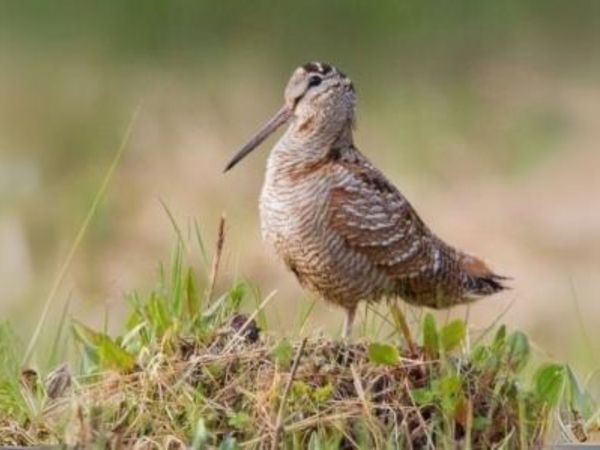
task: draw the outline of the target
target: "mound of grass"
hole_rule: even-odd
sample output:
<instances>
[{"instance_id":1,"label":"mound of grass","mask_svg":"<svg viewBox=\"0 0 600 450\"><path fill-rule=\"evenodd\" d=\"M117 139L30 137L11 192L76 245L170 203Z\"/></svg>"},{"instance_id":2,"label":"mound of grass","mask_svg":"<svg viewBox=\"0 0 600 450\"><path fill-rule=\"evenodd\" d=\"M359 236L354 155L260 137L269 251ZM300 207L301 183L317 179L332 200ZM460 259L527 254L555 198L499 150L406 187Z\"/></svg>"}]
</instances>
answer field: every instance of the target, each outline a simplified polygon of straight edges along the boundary
<instances>
[{"instance_id":1,"label":"mound of grass","mask_svg":"<svg viewBox=\"0 0 600 450\"><path fill-rule=\"evenodd\" d=\"M74 363L61 365L43 378L35 369L20 367L18 343L7 324L0 328L0 443L9 445L62 444L84 448L215 448L224 449L247 448L333 449L344 448L541 448L548 438L553 412L562 412L563 432L583 438L593 423L581 421L581 414L592 415L590 401L567 366L551 363L540 366L528 383L523 374L531 353L526 335L499 327L492 338L471 343L466 324L459 319L439 327L432 315L426 314L420 326L418 345L408 346L399 331L385 343L362 338L352 343L316 336L296 341L280 339L267 333L261 303L251 314L240 312L256 292L243 282L219 296L212 295L219 258L213 264L212 277L198 277L184 264L183 247L179 244L169 271L163 269L158 287L145 297L130 295L131 313L123 334L115 338L74 321L71 326L76 352Z\"/></svg>"}]
</instances>

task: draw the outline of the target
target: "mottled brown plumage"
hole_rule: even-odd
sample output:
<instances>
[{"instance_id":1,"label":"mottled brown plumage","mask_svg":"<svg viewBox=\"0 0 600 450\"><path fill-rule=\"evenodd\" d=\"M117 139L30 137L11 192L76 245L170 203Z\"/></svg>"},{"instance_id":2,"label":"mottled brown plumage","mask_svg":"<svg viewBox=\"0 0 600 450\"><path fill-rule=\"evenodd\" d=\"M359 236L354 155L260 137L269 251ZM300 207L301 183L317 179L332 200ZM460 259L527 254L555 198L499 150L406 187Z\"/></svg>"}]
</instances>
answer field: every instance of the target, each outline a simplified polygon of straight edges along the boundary
<instances>
[{"instance_id":1,"label":"mottled brown plumage","mask_svg":"<svg viewBox=\"0 0 600 450\"><path fill-rule=\"evenodd\" d=\"M281 125L289 122L289 127L273 149L268 160L266 176L260 199L260 212L263 237L275 247L276 251L303 286L317 293L324 299L344 307L348 311L344 334L350 333L355 310L360 301L401 298L411 304L436 308L443 308L471 301L504 289L501 276L496 275L480 260L448 245L432 233L401 193L354 145L352 131L355 118L355 90L351 81L332 65L313 62L297 68L285 89L285 105L257 135L235 155L226 170L231 168Z\"/></svg>"}]
</instances>

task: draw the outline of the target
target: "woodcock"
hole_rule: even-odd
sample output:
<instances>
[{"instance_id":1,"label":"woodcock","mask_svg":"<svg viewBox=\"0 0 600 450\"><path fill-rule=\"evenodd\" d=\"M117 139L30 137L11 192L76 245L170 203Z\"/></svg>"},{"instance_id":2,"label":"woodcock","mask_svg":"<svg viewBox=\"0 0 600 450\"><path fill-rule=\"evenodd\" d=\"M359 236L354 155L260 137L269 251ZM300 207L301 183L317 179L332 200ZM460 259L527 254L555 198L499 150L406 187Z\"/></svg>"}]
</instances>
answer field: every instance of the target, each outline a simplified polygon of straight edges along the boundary
<instances>
[{"instance_id":1,"label":"woodcock","mask_svg":"<svg viewBox=\"0 0 600 450\"><path fill-rule=\"evenodd\" d=\"M504 278L491 271L483 261L448 245L432 232L401 193L354 145L353 133L356 95L352 81L334 66L318 62L310 62L296 69L286 87L284 107L231 159L225 170L230 169L257 147L280 126L289 123L289 127L270 153L260 200L260 213L263 238L273 245L276 251L303 286L315 292L325 300L343 307L347 311L343 336L350 335L356 309L361 300L372 302L382 299L401 298L410 304L434 308L445 308L472 301L505 289Z\"/></svg>"}]
</instances>

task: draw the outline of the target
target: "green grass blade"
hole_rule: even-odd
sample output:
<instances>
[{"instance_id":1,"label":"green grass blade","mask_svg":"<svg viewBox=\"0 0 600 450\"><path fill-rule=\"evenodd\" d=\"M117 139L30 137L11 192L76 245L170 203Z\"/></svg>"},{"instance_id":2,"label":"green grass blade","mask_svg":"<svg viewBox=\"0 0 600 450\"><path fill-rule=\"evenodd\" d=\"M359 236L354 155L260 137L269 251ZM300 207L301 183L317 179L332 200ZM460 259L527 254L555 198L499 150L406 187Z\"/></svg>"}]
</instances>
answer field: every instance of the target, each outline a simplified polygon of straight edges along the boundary
<instances>
[{"instance_id":1,"label":"green grass blade","mask_svg":"<svg viewBox=\"0 0 600 450\"><path fill-rule=\"evenodd\" d=\"M64 334L63 330L67 329L67 315L70 307L72 296L69 294L63 308L58 324L55 337L51 348L47 362L47 368L50 368L59 363L60 357L60 353L64 350L61 346L63 339Z\"/></svg>"},{"instance_id":2,"label":"green grass blade","mask_svg":"<svg viewBox=\"0 0 600 450\"><path fill-rule=\"evenodd\" d=\"M159 199L159 201L167 215L170 222L174 230L181 245L185 247L185 242L182 231L181 230L174 216L164 201L165 200Z\"/></svg>"},{"instance_id":3,"label":"green grass blade","mask_svg":"<svg viewBox=\"0 0 600 450\"><path fill-rule=\"evenodd\" d=\"M66 257L63 263L60 267L44 303L43 309L27 347L23 361L23 365L27 365L38 341L52 304L76 252L79 247L88 228L104 196L130 139L134 125L141 109L141 103L136 109L127 127L122 140L105 175L88 211L70 247Z\"/></svg>"}]
</instances>

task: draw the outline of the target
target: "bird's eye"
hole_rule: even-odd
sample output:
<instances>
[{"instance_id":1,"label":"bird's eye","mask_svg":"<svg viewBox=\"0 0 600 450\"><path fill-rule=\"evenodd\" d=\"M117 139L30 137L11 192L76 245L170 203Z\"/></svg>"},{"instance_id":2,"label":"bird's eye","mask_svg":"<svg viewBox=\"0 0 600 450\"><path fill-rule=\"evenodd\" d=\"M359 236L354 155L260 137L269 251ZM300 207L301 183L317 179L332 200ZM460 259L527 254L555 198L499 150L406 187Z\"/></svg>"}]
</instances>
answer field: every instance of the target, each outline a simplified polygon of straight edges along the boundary
<instances>
[{"instance_id":1,"label":"bird's eye","mask_svg":"<svg viewBox=\"0 0 600 450\"><path fill-rule=\"evenodd\" d=\"M322 81L322 78L318 76L311 76L309 79L308 83L308 87L312 87L320 85Z\"/></svg>"}]
</instances>

